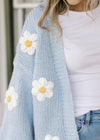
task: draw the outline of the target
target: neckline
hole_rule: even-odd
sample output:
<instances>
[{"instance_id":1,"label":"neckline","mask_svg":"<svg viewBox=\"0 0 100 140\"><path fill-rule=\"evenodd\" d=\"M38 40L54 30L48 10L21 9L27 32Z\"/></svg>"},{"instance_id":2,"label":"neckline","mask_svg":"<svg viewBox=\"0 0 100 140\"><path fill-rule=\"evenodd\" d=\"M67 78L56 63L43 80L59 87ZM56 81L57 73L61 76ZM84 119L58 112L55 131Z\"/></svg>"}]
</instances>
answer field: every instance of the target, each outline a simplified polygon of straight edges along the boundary
<instances>
[{"instance_id":1,"label":"neckline","mask_svg":"<svg viewBox=\"0 0 100 140\"><path fill-rule=\"evenodd\" d=\"M79 11L67 10L69 11L64 14L67 15L65 14L77 15L85 15L86 13L86 11ZM91 11L92 10L87 10L87 13L91 14L96 12L96 10L97 12L100 7L100 1L98 5L98 6Z\"/></svg>"}]
</instances>

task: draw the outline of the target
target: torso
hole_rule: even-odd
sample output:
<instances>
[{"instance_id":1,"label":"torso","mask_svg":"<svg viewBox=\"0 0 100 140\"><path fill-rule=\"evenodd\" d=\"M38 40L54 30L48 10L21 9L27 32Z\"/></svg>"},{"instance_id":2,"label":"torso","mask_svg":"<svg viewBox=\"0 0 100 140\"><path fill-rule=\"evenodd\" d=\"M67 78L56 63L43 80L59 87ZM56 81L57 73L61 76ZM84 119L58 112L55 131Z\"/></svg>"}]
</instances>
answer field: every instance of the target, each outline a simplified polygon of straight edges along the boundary
<instances>
[{"instance_id":1,"label":"torso","mask_svg":"<svg viewBox=\"0 0 100 140\"><path fill-rule=\"evenodd\" d=\"M74 105L74 109L75 115L76 116L82 115L90 110L100 109L100 37L100 10L100 5L94 10L94 14L93 18L95 19L94 21L87 15L85 15L85 12L76 12L70 11L71 16L68 16L65 12L65 15L60 15L59 18L60 23L63 30L63 44L64 52L66 63L66 67L68 70L69 77L72 91Z\"/></svg>"}]
</instances>

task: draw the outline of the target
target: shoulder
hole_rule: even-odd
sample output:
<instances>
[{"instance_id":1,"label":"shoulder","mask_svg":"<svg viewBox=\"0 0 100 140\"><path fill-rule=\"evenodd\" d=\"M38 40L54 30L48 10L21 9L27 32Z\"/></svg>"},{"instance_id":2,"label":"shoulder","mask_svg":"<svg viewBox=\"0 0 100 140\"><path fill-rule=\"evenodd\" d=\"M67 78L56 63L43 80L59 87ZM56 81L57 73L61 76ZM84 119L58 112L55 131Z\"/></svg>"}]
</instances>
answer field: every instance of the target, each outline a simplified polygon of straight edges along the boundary
<instances>
[{"instance_id":1,"label":"shoulder","mask_svg":"<svg viewBox=\"0 0 100 140\"><path fill-rule=\"evenodd\" d=\"M42 3L40 4L36 7L35 7L30 11L25 20L23 28L26 29L27 29L27 28L31 30L31 31L34 30L34 32L37 32L38 24L38 22L46 6L47 2L46 1L42 1L44 2L40 2ZM23 31L24 31L24 30L23 29Z\"/></svg>"},{"instance_id":2,"label":"shoulder","mask_svg":"<svg viewBox=\"0 0 100 140\"><path fill-rule=\"evenodd\" d=\"M32 20L30 21L34 20L34 22L38 22L38 21L42 14L46 6L47 2L48 1L43 1L45 2L41 2L41 4L40 4L36 7L33 8L30 12L26 18L26 20Z\"/></svg>"}]
</instances>

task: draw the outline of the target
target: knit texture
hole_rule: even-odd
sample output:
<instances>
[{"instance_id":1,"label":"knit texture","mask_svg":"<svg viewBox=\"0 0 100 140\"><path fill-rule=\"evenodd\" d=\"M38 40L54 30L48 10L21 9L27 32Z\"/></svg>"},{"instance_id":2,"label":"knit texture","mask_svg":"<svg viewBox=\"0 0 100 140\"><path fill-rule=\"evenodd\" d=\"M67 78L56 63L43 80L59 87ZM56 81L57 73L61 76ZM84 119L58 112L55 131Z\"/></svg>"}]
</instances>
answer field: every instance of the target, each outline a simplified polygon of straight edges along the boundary
<instances>
[{"instance_id":1,"label":"knit texture","mask_svg":"<svg viewBox=\"0 0 100 140\"><path fill-rule=\"evenodd\" d=\"M43 12L44 7L46 3L46 1L40 5L30 12L28 16L25 21L21 35L16 50L16 54L13 63L14 67L10 83L7 91L6 96L5 103L6 101L4 117L0 131L0 140L79 140L75 120L73 108L72 96L70 87L69 82L68 73L66 67L66 62L65 62L63 49L61 39L58 40L59 34L58 30L55 23L53 30L56 34L56 38L54 34L53 37L49 31L39 28L37 24L40 17ZM50 20L49 15L43 24L43 26L50 28ZM54 40L57 39L57 42ZM34 43L33 41L34 36ZM37 36L37 41L36 39Z\"/></svg>"}]
</instances>

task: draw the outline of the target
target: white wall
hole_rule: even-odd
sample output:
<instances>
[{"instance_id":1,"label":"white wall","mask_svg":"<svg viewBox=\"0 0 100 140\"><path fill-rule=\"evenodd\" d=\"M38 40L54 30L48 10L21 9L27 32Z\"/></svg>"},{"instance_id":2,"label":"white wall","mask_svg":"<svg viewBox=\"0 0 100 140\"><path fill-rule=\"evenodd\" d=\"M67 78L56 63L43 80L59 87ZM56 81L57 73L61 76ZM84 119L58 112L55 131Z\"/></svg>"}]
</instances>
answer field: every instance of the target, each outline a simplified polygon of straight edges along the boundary
<instances>
[{"instance_id":1,"label":"white wall","mask_svg":"<svg viewBox=\"0 0 100 140\"><path fill-rule=\"evenodd\" d=\"M3 113L4 108L4 104L3 100L4 102L4 97L7 86L7 68L6 55L7 57L6 52L6 33L5 28L6 30L5 26L6 28L5 19L5 15L4 4L4 0L0 0L0 18L2 22L2 25L0 22L0 126L1 124Z\"/></svg>"}]
</instances>

